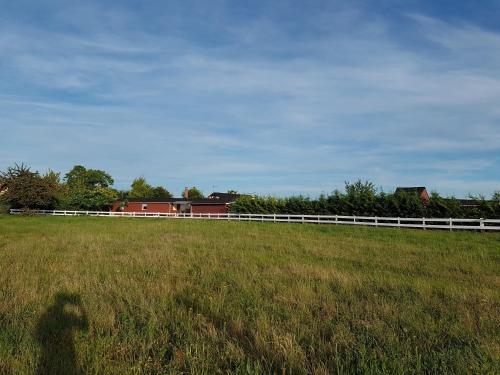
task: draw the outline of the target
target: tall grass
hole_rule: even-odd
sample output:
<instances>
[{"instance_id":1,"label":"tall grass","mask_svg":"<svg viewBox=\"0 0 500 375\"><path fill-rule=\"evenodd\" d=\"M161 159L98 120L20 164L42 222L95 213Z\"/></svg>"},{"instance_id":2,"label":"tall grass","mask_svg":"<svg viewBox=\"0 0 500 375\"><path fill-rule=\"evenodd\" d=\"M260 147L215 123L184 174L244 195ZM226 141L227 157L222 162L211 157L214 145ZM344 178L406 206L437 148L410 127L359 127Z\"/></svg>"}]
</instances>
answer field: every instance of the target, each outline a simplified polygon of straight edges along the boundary
<instances>
[{"instance_id":1,"label":"tall grass","mask_svg":"<svg viewBox=\"0 0 500 375\"><path fill-rule=\"evenodd\" d=\"M127 373L192 373L201 374L224 373L254 374L261 373L297 374L356 373L498 373L500 356L500 235L493 233L428 232L394 229L287 224L140 219L29 217L0 217L0 373L73 372L122 374Z\"/></svg>"}]
</instances>

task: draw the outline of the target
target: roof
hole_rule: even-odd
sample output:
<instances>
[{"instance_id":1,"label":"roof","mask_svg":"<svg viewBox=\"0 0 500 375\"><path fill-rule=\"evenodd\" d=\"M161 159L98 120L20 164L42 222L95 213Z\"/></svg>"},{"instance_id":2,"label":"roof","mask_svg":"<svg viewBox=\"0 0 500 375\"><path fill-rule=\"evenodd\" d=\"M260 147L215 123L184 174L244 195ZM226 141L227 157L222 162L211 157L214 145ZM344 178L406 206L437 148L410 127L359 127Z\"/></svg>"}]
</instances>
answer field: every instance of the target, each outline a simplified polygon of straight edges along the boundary
<instances>
[{"instance_id":1,"label":"roof","mask_svg":"<svg viewBox=\"0 0 500 375\"><path fill-rule=\"evenodd\" d=\"M189 203L187 202L191 201L184 198L127 198L129 199L124 199L128 202L134 202L155 203L165 203L184 202Z\"/></svg>"},{"instance_id":2,"label":"roof","mask_svg":"<svg viewBox=\"0 0 500 375\"><path fill-rule=\"evenodd\" d=\"M240 194L228 193L224 193L214 192L206 198L199 199L173 198L130 198L125 200L129 202L142 203L188 203L196 205L199 204L207 204L205 205L213 204L228 204L233 202L240 197Z\"/></svg>"},{"instance_id":3,"label":"roof","mask_svg":"<svg viewBox=\"0 0 500 375\"><path fill-rule=\"evenodd\" d=\"M237 200L240 196L240 194L224 193L212 193L212 194L207 197L208 198L199 199L195 199L191 201L191 204L197 205L198 204L212 205L217 204L227 204L232 203Z\"/></svg>"},{"instance_id":4,"label":"roof","mask_svg":"<svg viewBox=\"0 0 500 375\"><path fill-rule=\"evenodd\" d=\"M234 193L228 193L214 192L208 196L207 199L230 199L234 200L238 199L241 195L242 194Z\"/></svg>"},{"instance_id":5,"label":"roof","mask_svg":"<svg viewBox=\"0 0 500 375\"><path fill-rule=\"evenodd\" d=\"M220 205L233 203L236 199L215 199L206 198L202 199L198 199L190 201L191 206L192 205Z\"/></svg>"},{"instance_id":6,"label":"roof","mask_svg":"<svg viewBox=\"0 0 500 375\"><path fill-rule=\"evenodd\" d=\"M395 193L401 192L414 193L422 194L425 190L426 192L426 187L397 187L395 191Z\"/></svg>"}]
</instances>

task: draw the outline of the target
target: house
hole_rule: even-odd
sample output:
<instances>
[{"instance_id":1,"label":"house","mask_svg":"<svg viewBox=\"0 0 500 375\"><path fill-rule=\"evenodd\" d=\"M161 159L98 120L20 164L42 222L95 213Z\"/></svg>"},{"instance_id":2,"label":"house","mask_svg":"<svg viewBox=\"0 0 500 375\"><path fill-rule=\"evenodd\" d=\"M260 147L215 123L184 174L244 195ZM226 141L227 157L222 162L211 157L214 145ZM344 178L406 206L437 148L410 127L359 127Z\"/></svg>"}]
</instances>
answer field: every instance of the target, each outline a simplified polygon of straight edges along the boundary
<instances>
[{"instance_id":1,"label":"house","mask_svg":"<svg viewBox=\"0 0 500 375\"><path fill-rule=\"evenodd\" d=\"M131 198L126 201L119 201L114 203L110 211L119 212L145 212L180 213L189 212L188 208L188 204L183 198L165 199L134 198Z\"/></svg>"},{"instance_id":2,"label":"house","mask_svg":"<svg viewBox=\"0 0 500 375\"><path fill-rule=\"evenodd\" d=\"M430 197L426 189L426 187L397 187L395 191L395 195L399 194L400 193L412 194L416 194L421 198L422 202L424 205L428 205L430 201Z\"/></svg>"},{"instance_id":3,"label":"house","mask_svg":"<svg viewBox=\"0 0 500 375\"><path fill-rule=\"evenodd\" d=\"M157 199L135 198L129 199L125 202L118 201L113 204L111 211L120 212L139 212L172 213L208 213L213 214L229 212L229 206L239 198L240 194L214 192L206 198L200 199L189 199L185 190L184 197L180 198Z\"/></svg>"},{"instance_id":4,"label":"house","mask_svg":"<svg viewBox=\"0 0 500 375\"><path fill-rule=\"evenodd\" d=\"M196 213L225 213L229 212L229 208L230 204L234 203L240 196L240 194L214 192L204 199L198 199L190 201L191 212Z\"/></svg>"}]
</instances>

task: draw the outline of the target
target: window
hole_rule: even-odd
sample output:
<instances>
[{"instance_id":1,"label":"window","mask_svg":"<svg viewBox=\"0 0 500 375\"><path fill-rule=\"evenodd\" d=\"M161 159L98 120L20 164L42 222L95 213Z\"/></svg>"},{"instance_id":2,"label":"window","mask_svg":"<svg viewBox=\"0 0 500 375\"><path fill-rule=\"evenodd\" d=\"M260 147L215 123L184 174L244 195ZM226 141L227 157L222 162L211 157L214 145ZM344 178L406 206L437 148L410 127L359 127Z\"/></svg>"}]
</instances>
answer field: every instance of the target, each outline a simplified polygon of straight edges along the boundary
<instances>
[{"instance_id":1,"label":"window","mask_svg":"<svg viewBox=\"0 0 500 375\"><path fill-rule=\"evenodd\" d=\"M148 208L148 204L142 204L142 211L146 211Z\"/></svg>"}]
</instances>

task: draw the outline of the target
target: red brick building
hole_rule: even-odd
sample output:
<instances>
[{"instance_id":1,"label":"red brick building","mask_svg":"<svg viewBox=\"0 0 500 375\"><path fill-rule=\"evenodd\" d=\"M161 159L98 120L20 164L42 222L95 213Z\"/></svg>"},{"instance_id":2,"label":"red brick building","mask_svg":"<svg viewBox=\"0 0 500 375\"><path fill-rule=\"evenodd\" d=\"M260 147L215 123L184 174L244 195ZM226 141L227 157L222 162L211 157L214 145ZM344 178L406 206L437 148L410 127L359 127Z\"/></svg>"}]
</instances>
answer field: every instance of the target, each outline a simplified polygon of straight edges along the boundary
<instances>
[{"instance_id":1,"label":"red brick building","mask_svg":"<svg viewBox=\"0 0 500 375\"><path fill-rule=\"evenodd\" d=\"M157 199L133 198L123 202L121 201L113 203L111 210L117 212L144 212L167 213L225 213L229 212L229 206L241 196L238 194L213 192L207 198L199 199L179 198Z\"/></svg>"}]
</instances>

